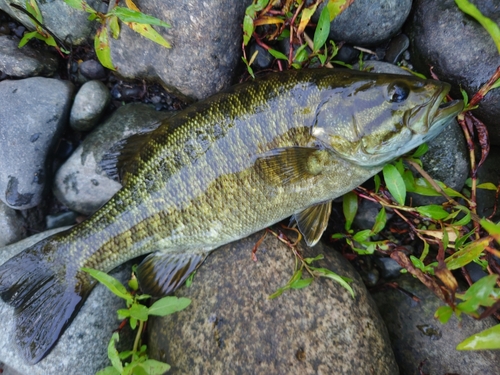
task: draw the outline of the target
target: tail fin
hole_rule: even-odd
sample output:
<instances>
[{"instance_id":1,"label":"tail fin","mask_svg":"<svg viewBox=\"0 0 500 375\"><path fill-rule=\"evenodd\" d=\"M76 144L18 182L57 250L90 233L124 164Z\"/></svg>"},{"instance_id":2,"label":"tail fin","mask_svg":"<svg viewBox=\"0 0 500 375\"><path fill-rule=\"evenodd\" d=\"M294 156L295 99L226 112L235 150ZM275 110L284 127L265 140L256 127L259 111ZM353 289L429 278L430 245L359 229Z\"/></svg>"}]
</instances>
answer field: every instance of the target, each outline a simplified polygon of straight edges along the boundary
<instances>
[{"instance_id":1,"label":"tail fin","mask_svg":"<svg viewBox=\"0 0 500 375\"><path fill-rule=\"evenodd\" d=\"M77 279L75 272L68 272L67 265L53 260L51 262L46 259L57 258L54 253L46 254L51 251L52 244L48 240L43 240L15 256L0 266L0 295L5 302L15 307L16 327L16 342L27 361L31 364L37 363L47 355L75 316L94 285L87 278L81 277Z\"/></svg>"}]
</instances>

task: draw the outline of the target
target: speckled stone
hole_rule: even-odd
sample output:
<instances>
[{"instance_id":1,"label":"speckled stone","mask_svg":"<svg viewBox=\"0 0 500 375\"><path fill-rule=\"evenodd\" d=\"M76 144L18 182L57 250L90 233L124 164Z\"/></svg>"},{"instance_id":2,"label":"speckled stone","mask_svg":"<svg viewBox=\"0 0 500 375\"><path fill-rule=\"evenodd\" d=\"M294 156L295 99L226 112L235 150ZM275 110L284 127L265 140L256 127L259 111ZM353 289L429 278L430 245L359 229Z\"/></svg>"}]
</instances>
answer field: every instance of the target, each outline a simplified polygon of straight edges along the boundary
<instances>
[{"instance_id":1,"label":"speckled stone","mask_svg":"<svg viewBox=\"0 0 500 375\"><path fill-rule=\"evenodd\" d=\"M434 318L434 314L439 307L445 305L438 298L416 279L409 275L404 275L396 280L400 288L414 295L420 299L419 303L415 302L410 296L394 288L387 288L373 295L382 316L387 325L392 344L400 370L400 374L419 374L418 370L419 364L423 362L422 372L426 374L444 374L499 375L500 351L496 350L472 351L458 351L454 348L462 341L471 335L491 327L498 323L492 317L479 321L474 320L468 316L463 316L461 323L453 316L445 326Z\"/></svg>"},{"instance_id":2,"label":"speckled stone","mask_svg":"<svg viewBox=\"0 0 500 375\"><path fill-rule=\"evenodd\" d=\"M15 322L14 313L14 308L6 304L0 298L0 312L2 332L0 336L0 368L7 375L42 375L53 374L76 375L93 375L98 371L110 365L107 355L107 347L112 334L118 327L120 322L117 318L116 309L125 308L125 302L113 294L102 285L97 285L90 295L73 322L66 330L50 354L36 365L29 365L24 358L20 356L13 339ZM44 232L8 246L0 248L0 264L27 247L52 234L59 232L66 228L60 228ZM127 263L109 273L124 283L130 276L131 264ZM132 347L133 338L130 329L126 328L120 332L120 350Z\"/></svg>"},{"instance_id":3,"label":"speckled stone","mask_svg":"<svg viewBox=\"0 0 500 375\"><path fill-rule=\"evenodd\" d=\"M245 239L222 247L214 252L198 270L190 287L182 287L175 294L192 299L191 305L185 310L163 318L152 318L148 327L150 338L149 347L152 358L165 361L172 366L170 374L354 374L398 374L384 325L359 276L340 254L319 244L313 250L300 245L300 249L308 256L324 254L326 260L317 262L319 267L325 267L354 280L351 284L357 294L355 299L340 285L328 279L318 279L305 289L286 291L278 298L270 300L268 296L287 283L293 272L295 261L290 249L271 235L267 235L256 252L257 262L251 261L252 248L262 236L262 231Z\"/></svg>"},{"instance_id":4,"label":"speckled stone","mask_svg":"<svg viewBox=\"0 0 500 375\"><path fill-rule=\"evenodd\" d=\"M109 90L102 82L95 80L84 83L76 95L70 114L70 126L74 129L80 131L89 131L97 124L104 111L110 103L111 97Z\"/></svg>"}]
</instances>

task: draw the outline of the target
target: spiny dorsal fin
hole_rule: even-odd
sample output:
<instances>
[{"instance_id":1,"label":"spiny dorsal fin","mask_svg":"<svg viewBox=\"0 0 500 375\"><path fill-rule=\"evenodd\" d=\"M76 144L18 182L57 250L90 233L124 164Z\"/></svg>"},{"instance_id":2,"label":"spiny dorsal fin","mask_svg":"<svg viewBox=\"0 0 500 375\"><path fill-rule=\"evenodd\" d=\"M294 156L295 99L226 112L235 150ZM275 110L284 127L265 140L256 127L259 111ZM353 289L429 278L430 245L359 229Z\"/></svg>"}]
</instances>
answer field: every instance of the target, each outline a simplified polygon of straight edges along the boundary
<instances>
[{"instance_id":1,"label":"spiny dorsal fin","mask_svg":"<svg viewBox=\"0 0 500 375\"><path fill-rule=\"evenodd\" d=\"M166 254L159 252L148 255L137 268L137 276L140 286L144 293L157 297L162 297L174 291L180 287L193 271L197 269L207 256L207 252L191 253L168 253Z\"/></svg>"},{"instance_id":2,"label":"spiny dorsal fin","mask_svg":"<svg viewBox=\"0 0 500 375\"><path fill-rule=\"evenodd\" d=\"M256 161L256 165L262 177L279 185L292 183L306 179L317 175L321 173L323 169L323 165L322 161L325 159L327 151L315 148L303 147L288 147L286 148L277 148L269 151L258 157Z\"/></svg>"},{"instance_id":3,"label":"spiny dorsal fin","mask_svg":"<svg viewBox=\"0 0 500 375\"><path fill-rule=\"evenodd\" d=\"M308 246L313 247L320 239L327 226L331 211L331 200L317 205L312 206L292 216L291 223L296 222L299 230L302 234Z\"/></svg>"}]
</instances>

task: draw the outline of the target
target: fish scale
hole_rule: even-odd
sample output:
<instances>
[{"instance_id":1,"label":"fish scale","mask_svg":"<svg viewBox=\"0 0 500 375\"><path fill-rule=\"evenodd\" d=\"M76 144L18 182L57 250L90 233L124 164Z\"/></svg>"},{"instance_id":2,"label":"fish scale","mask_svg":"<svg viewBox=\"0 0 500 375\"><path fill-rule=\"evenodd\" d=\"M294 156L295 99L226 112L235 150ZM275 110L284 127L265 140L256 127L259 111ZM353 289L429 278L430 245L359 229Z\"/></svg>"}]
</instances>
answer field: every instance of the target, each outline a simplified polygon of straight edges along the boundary
<instances>
[{"instance_id":1,"label":"fish scale","mask_svg":"<svg viewBox=\"0 0 500 375\"><path fill-rule=\"evenodd\" d=\"M115 158L122 176L123 188L95 214L81 224L39 242L0 266L0 294L4 300L16 307L16 342L29 363L36 363L47 354L75 315L95 283L82 267L92 268L107 272L130 259L150 253L137 268L138 282L145 293L158 296L174 291L203 261L209 252L224 244L239 239L291 216L309 246L313 246L326 228L332 200L351 190L381 170L383 165L438 134L446 123L462 109L463 103L456 101L439 106L449 89L449 84L412 77L320 69L316 70L283 72L238 85L225 92L191 106L166 120L154 131L132 137L112 148L108 161ZM117 174L106 166L111 176Z\"/></svg>"}]
</instances>

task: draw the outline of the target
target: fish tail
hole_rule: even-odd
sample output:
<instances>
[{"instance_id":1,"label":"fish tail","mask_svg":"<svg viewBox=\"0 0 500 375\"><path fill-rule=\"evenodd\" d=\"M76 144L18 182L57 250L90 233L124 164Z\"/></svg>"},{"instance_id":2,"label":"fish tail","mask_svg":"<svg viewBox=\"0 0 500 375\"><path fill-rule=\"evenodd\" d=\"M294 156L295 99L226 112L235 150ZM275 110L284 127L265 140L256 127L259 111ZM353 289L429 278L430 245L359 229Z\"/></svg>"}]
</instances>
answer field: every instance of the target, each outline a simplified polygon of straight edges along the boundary
<instances>
[{"instance_id":1,"label":"fish tail","mask_svg":"<svg viewBox=\"0 0 500 375\"><path fill-rule=\"evenodd\" d=\"M13 257L0 266L0 296L7 303L15 307L16 342L27 361L31 364L37 363L47 355L75 316L91 290L95 284L90 279L80 272L70 272L62 261L57 262L57 256L47 257L48 252L53 251L54 242L47 239L39 242Z\"/></svg>"}]
</instances>

